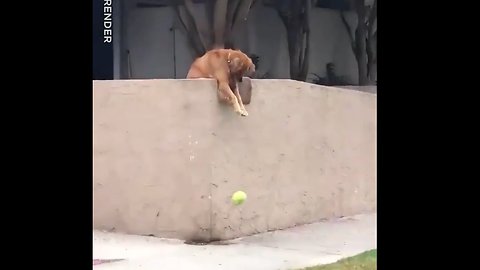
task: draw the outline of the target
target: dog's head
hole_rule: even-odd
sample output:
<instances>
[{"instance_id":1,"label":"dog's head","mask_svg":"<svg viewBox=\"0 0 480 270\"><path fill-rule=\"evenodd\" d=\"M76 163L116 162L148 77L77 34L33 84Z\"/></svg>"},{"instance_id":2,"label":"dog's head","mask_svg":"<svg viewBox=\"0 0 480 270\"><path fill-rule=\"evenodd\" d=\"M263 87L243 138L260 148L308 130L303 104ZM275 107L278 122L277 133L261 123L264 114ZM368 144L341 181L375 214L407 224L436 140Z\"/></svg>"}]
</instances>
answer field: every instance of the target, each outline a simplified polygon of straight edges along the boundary
<instances>
[{"instance_id":1,"label":"dog's head","mask_svg":"<svg viewBox=\"0 0 480 270\"><path fill-rule=\"evenodd\" d=\"M255 66L250 57L238 50L231 50L228 54L227 61L229 65L230 71L231 73L236 74L240 76L253 77L255 73Z\"/></svg>"}]
</instances>

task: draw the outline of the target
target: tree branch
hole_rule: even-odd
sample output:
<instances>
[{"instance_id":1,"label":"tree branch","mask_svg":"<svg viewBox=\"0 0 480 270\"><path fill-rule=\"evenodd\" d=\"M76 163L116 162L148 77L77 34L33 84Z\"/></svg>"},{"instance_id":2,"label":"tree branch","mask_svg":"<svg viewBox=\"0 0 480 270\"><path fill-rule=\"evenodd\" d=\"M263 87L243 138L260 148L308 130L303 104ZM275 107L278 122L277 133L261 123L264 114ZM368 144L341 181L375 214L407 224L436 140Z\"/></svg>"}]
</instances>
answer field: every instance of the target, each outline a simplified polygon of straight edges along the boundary
<instances>
[{"instance_id":1,"label":"tree branch","mask_svg":"<svg viewBox=\"0 0 480 270\"><path fill-rule=\"evenodd\" d=\"M209 29L213 29L214 23L214 10L215 0L205 0L205 4L204 5L207 18L207 28ZM209 38L214 38L212 37L211 37Z\"/></svg>"},{"instance_id":2,"label":"tree branch","mask_svg":"<svg viewBox=\"0 0 480 270\"><path fill-rule=\"evenodd\" d=\"M375 49L376 38L374 38L374 34L376 35L376 31L374 32L374 26L376 18L377 12L377 0L374 0L373 6L370 8L370 12L368 17L367 28L367 38L366 42L367 64L368 69L367 72L368 77L371 79L372 73L371 75L372 70L371 70L374 66L376 62L376 47Z\"/></svg>"},{"instance_id":3,"label":"tree branch","mask_svg":"<svg viewBox=\"0 0 480 270\"><path fill-rule=\"evenodd\" d=\"M227 10L228 5L228 1L217 0L215 4L214 11L214 47L219 47L224 48L225 44L224 37L224 32L226 28Z\"/></svg>"},{"instance_id":4,"label":"tree branch","mask_svg":"<svg viewBox=\"0 0 480 270\"><path fill-rule=\"evenodd\" d=\"M232 30L233 26L234 18L236 12L239 4L241 0L229 0L228 2L227 13L225 35L225 48L233 48Z\"/></svg>"},{"instance_id":5,"label":"tree branch","mask_svg":"<svg viewBox=\"0 0 480 270\"><path fill-rule=\"evenodd\" d=\"M191 19L195 28L195 32L197 33L200 40L202 44L204 52L205 51L208 49L208 44L209 44L199 30L200 30L196 21L195 20L194 12L195 8L193 3L192 0L184 0L184 5L187 12L186 12Z\"/></svg>"},{"instance_id":6,"label":"tree branch","mask_svg":"<svg viewBox=\"0 0 480 270\"><path fill-rule=\"evenodd\" d=\"M377 14L377 0L374 0L374 2L370 12L369 20L369 24L372 25L373 25L375 20L376 20Z\"/></svg>"},{"instance_id":7,"label":"tree branch","mask_svg":"<svg viewBox=\"0 0 480 270\"><path fill-rule=\"evenodd\" d=\"M291 1L286 0L284 1L273 1L274 8L276 9L277 13L285 26L287 29L288 31L288 27L290 23L292 11L291 8Z\"/></svg>"},{"instance_id":8,"label":"tree branch","mask_svg":"<svg viewBox=\"0 0 480 270\"><path fill-rule=\"evenodd\" d=\"M369 38L372 37L373 33L373 29L377 15L377 0L374 0L374 3L370 11L370 13L368 18L368 22L367 24L368 28L367 32L368 31Z\"/></svg>"},{"instance_id":9,"label":"tree branch","mask_svg":"<svg viewBox=\"0 0 480 270\"><path fill-rule=\"evenodd\" d=\"M278 13L278 14L282 22L287 29L288 32L289 18L287 16L283 15L279 12Z\"/></svg>"},{"instance_id":10,"label":"tree branch","mask_svg":"<svg viewBox=\"0 0 480 270\"><path fill-rule=\"evenodd\" d=\"M340 11L340 16L343 23L347 31L350 41L352 49L355 53L356 49L354 36L351 29L351 28L346 19L343 11Z\"/></svg>"},{"instance_id":11,"label":"tree branch","mask_svg":"<svg viewBox=\"0 0 480 270\"><path fill-rule=\"evenodd\" d=\"M240 4L237 9L237 11L234 17L234 20L232 26L232 31L236 25L241 21L246 21L248 16L249 11L253 1L251 0L242 0Z\"/></svg>"},{"instance_id":12,"label":"tree branch","mask_svg":"<svg viewBox=\"0 0 480 270\"><path fill-rule=\"evenodd\" d=\"M227 21L227 28L228 30L232 30L236 15L238 8L239 5L241 0L229 0L228 2Z\"/></svg>"},{"instance_id":13,"label":"tree branch","mask_svg":"<svg viewBox=\"0 0 480 270\"><path fill-rule=\"evenodd\" d=\"M310 38L310 16L312 4L311 0L305 0L305 14L304 19L305 45L305 49L303 53L303 57L301 71L302 78L306 79L308 71L309 66L309 62Z\"/></svg>"},{"instance_id":14,"label":"tree branch","mask_svg":"<svg viewBox=\"0 0 480 270\"><path fill-rule=\"evenodd\" d=\"M186 16L182 17L181 13L180 6L176 5L173 8L177 15L178 20L180 23L181 28L184 30L187 37L189 41L189 43L194 52L196 56L199 56L206 52L205 51L202 45L195 27L193 20L189 14L185 11Z\"/></svg>"},{"instance_id":15,"label":"tree branch","mask_svg":"<svg viewBox=\"0 0 480 270\"><path fill-rule=\"evenodd\" d=\"M365 10L366 12L365 5L365 0L354 0L354 6L358 14L362 14L360 15L365 16Z\"/></svg>"},{"instance_id":16,"label":"tree branch","mask_svg":"<svg viewBox=\"0 0 480 270\"><path fill-rule=\"evenodd\" d=\"M310 46L309 42L310 38L310 33L309 31L305 33L305 48L303 61L301 69L301 74L306 78L308 72L309 66L309 56ZM309 1L311 0L307 0Z\"/></svg>"}]
</instances>

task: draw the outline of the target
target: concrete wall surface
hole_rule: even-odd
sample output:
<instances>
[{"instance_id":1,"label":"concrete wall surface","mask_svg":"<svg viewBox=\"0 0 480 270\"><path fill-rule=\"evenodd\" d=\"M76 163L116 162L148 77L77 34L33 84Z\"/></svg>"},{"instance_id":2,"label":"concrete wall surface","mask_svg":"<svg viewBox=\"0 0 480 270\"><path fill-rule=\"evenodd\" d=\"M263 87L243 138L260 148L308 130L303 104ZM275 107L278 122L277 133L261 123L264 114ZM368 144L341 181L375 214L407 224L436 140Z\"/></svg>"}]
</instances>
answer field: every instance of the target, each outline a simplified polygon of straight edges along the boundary
<instances>
[{"instance_id":1,"label":"concrete wall surface","mask_svg":"<svg viewBox=\"0 0 480 270\"><path fill-rule=\"evenodd\" d=\"M94 229L113 230L133 234L151 234L161 237L208 241L215 239L228 239L318 221L322 219L376 211L376 94L322 86L289 80L253 80L252 104L246 106L250 116L240 118L230 107L217 103L215 90L216 84L213 80L186 80L161 79L157 80L132 80L94 81ZM231 193L241 189L249 195L244 205L234 206L230 201Z\"/></svg>"}]
</instances>

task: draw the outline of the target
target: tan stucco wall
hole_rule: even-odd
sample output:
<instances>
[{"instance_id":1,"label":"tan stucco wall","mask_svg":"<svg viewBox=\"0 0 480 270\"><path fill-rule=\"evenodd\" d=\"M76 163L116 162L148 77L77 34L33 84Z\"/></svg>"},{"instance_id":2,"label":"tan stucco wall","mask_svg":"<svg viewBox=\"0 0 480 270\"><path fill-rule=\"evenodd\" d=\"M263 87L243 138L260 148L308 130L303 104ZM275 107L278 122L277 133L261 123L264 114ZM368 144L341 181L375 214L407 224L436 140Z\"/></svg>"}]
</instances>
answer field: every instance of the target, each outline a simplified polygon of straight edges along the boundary
<instances>
[{"instance_id":1,"label":"tan stucco wall","mask_svg":"<svg viewBox=\"0 0 480 270\"><path fill-rule=\"evenodd\" d=\"M94 81L94 228L113 230L134 234L146 234L184 239L225 239L317 221L326 218L376 211L376 94L320 86L288 80L253 80L252 104L246 106L250 115L245 118L234 114L230 107L216 103L215 84L213 80L132 80L128 81ZM235 190L244 190L248 195L248 199L242 206L233 206L228 199Z\"/></svg>"}]
</instances>

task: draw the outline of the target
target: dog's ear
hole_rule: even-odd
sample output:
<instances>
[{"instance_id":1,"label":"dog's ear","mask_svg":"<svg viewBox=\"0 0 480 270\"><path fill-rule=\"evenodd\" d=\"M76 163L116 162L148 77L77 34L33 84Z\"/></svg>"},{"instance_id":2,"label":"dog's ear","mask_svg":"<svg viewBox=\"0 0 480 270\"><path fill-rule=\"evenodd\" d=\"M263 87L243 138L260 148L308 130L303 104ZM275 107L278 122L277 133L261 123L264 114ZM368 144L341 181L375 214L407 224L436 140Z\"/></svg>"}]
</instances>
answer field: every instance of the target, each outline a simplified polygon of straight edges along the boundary
<instances>
[{"instance_id":1,"label":"dog's ear","mask_svg":"<svg viewBox=\"0 0 480 270\"><path fill-rule=\"evenodd\" d=\"M243 67L243 61L238 57L234 57L231 61L229 66L232 73L236 73L241 71Z\"/></svg>"},{"instance_id":2,"label":"dog's ear","mask_svg":"<svg viewBox=\"0 0 480 270\"><path fill-rule=\"evenodd\" d=\"M244 77L245 76L252 78L255 76L256 68L255 64L249 59L250 60L244 73Z\"/></svg>"},{"instance_id":3,"label":"dog's ear","mask_svg":"<svg viewBox=\"0 0 480 270\"><path fill-rule=\"evenodd\" d=\"M250 66L249 66L247 71L250 73L255 73L256 69L256 68L255 64L251 63Z\"/></svg>"}]
</instances>

